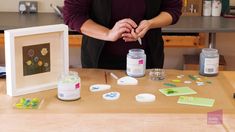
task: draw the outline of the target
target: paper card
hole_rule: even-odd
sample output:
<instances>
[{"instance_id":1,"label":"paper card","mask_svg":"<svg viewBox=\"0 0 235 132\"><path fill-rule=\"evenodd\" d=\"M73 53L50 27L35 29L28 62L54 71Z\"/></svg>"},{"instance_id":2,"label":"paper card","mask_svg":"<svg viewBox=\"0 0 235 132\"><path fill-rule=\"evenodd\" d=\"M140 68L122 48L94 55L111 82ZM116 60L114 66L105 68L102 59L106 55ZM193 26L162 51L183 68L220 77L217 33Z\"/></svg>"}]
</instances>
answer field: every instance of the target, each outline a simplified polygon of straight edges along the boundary
<instances>
[{"instance_id":1,"label":"paper card","mask_svg":"<svg viewBox=\"0 0 235 132\"><path fill-rule=\"evenodd\" d=\"M167 96L178 96L183 95L196 94L197 92L192 89L188 87L171 87L173 88L169 88L159 89L160 92Z\"/></svg>"},{"instance_id":2,"label":"paper card","mask_svg":"<svg viewBox=\"0 0 235 132\"><path fill-rule=\"evenodd\" d=\"M182 104L194 105L201 106L212 107L214 105L215 99L203 98L196 97L184 96L180 96L177 103Z\"/></svg>"}]
</instances>

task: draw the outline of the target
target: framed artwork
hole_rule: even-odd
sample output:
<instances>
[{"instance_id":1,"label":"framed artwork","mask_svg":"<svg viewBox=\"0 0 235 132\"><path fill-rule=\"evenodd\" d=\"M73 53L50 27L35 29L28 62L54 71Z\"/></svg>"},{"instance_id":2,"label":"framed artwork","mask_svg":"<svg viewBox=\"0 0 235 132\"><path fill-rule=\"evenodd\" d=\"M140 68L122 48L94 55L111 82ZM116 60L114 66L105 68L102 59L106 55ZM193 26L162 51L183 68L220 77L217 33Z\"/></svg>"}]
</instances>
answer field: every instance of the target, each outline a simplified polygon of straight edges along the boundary
<instances>
[{"instance_id":1,"label":"framed artwork","mask_svg":"<svg viewBox=\"0 0 235 132\"><path fill-rule=\"evenodd\" d=\"M57 80L60 75L64 73L68 73L69 69L69 65L68 44L68 27L62 23L57 25L52 25L26 28L9 30L5 30L4 34L5 36L5 50L6 72L6 80L7 94L11 96L17 96L25 94L32 93L55 88L57 87Z\"/></svg>"}]
</instances>

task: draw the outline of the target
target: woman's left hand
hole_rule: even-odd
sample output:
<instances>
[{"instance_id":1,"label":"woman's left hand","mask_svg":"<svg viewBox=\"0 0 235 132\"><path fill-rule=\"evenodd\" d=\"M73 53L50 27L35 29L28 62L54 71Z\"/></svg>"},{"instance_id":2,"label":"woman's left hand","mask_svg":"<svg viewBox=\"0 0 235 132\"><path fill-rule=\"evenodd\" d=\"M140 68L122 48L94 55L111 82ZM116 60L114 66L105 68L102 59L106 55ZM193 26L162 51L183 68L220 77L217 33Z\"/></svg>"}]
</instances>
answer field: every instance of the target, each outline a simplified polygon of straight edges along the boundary
<instances>
[{"instance_id":1,"label":"woman's left hand","mask_svg":"<svg viewBox=\"0 0 235 132\"><path fill-rule=\"evenodd\" d=\"M147 32L150 28L151 23L147 20L142 20L139 25L134 31L134 29L130 32L132 33L124 33L122 34L123 40L125 40L127 42L134 41L138 41L136 40L140 37L141 38L143 38Z\"/></svg>"}]
</instances>

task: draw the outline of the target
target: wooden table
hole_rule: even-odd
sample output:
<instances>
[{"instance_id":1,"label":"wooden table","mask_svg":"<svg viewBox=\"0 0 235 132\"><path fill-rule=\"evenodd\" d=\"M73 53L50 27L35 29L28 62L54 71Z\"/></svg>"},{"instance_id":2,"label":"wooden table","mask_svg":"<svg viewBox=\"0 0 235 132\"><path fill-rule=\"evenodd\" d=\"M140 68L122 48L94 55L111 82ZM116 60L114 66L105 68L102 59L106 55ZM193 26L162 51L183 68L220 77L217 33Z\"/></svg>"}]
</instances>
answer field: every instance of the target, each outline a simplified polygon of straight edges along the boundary
<instances>
[{"instance_id":1,"label":"wooden table","mask_svg":"<svg viewBox=\"0 0 235 132\"><path fill-rule=\"evenodd\" d=\"M166 70L167 78L163 81L154 81L150 80L147 72L146 76L142 78L138 78L139 84L136 86L120 86L116 84L116 80L108 75L107 82L112 86L111 90L95 93L91 93L88 89L90 85L97 83L105 83L104 72L111 72L107 70L87 69L77 69L82 80L81 99L76 101L69 102L61 101L56 98L57 90L55 89L17 97L11 97L5 94L5 80L0 78L0 122L0 128L4 131L83 131L135 131L203 131L235 131L235 101L232 97L232 94L235 90L235 72L222 72L216 77L206 78L213 83L202 86L197 86L194 81L192 84L177 83L176 86L188 86L199 93L191 96L211 98L215 99L215 103L213 107L203 107L177 104L178 97L166 97L157 90L160 88L165 88L164 83L169 82L173 79L176 79L176 76L182 74L186 76L181 80L189 80L188 75L197 75L198 71ZM44 102L39 110L21 110L13 108L13 104L21 97L36 97L43 98ZM207 112L211 112L219 109L223 109L223 124L217 125L207 125ZM156 102L148 103L139 103L135 101L135 95L143 92L155 94L157 98ZM120 99L115 101L106 101L102 99L102 94L111 91L117 91L121 93ZM111 71L120 77L125 76L125 71Z\"/></svg>"}]
</instances>

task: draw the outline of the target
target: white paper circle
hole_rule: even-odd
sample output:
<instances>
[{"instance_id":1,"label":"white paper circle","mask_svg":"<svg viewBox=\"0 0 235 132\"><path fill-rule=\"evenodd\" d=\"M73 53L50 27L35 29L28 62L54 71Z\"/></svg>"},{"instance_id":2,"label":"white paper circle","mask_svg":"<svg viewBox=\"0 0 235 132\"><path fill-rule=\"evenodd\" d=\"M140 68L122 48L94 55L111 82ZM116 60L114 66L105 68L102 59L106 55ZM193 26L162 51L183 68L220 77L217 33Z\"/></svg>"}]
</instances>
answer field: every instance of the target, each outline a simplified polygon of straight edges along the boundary
<instances>
[{"instance_id":1,"label":"white paper circle","mask_svg":"<svg viewBox=\"0 0 235 132\"><path fill-rule=\"evenodd\" d=\"M107 90L111 88L111 85L105 84L93 84L95 85L91 85L90 88L89 88L91 92L95 92Z\"/></svg>"},{"instance_id":2,"label":"white paper circle","mask_svg":"<svg viewBox=\"0 0 235 132\"><path fill-rule=\"evenodd\" d=\"M139 102L154 102L156 100L156 96L155 95L146 93L141 93L143 94L139 94L135 96L136 101Z\"/></svg>"},{"instance_id":3,"label":"white paper circle","mask_svg":"<svg viewBox=\"0 0 235 132\"><path fill-rule=\"evenodd\" d=\"M120 93L118 92L111 92L103 94L102 98L103 96L103 99L108 100L115 100L119 99L120 95Z\"/></svg>"}]
</instances>

